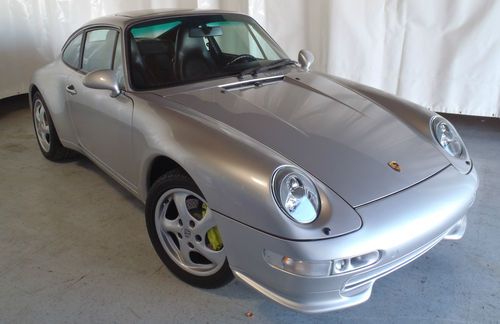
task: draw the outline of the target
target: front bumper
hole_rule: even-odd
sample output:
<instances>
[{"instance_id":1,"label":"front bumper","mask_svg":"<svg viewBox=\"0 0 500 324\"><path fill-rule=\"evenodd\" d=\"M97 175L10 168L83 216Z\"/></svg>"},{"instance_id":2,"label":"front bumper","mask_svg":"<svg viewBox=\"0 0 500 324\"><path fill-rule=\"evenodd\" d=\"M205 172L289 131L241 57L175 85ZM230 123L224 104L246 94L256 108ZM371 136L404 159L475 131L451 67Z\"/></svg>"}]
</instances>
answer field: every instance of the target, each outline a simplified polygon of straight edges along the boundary
<instances>
[{"instance_id":1,"label":"front bumper","mask_svg":"<svg viewBox=\"0 0 500 324\"><path fill-rule=\"evenodd\" d=\"M276 302L293 309L310 313L325 312L353 306L368 300L375 280L407 264L423 254L443 239L459 239L463 235L466 225L465 215L474 201L478 182L475 170L467 175L461 175L453 167L449 167L438 174L412 187L390 196L362 206L356 209L363 221L363 227L354 233L329 239L310 241L293 241L279 238L254 229L217 213L217 222L223 236L229 264L237 277ZM379 261L368 267L341 274L337 274L323 277L308 277L292 274L270 266L263 258L264 250L269 250L280 255L287 256L297 260L333 260L361 255L377 250L382 253Z\"/></svg>"}]
</instances>

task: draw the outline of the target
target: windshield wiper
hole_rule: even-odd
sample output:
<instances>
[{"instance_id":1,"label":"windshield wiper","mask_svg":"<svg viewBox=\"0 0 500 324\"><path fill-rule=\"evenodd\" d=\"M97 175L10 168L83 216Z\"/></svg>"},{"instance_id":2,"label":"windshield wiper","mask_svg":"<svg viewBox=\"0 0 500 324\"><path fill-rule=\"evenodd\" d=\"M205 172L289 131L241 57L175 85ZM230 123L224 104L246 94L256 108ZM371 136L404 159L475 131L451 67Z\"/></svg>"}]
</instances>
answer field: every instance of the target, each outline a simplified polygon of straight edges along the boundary
<instances>
[{"instance_id":1,"label":"windshield wiper","mask_svg":"<svg viewBox=\"0 0 500 324\"><path fill-rule=\"evenodd\" d=\"M238 78L242 78L243 76L248 74L255 75L259 73L267 71L291 64L295 64L296 62L290 59L286 58L287 59L282 59L274 61L270 64L258 67L254 67L250 68L244 70L239 73Z\"/></svg>"}]
</instances>

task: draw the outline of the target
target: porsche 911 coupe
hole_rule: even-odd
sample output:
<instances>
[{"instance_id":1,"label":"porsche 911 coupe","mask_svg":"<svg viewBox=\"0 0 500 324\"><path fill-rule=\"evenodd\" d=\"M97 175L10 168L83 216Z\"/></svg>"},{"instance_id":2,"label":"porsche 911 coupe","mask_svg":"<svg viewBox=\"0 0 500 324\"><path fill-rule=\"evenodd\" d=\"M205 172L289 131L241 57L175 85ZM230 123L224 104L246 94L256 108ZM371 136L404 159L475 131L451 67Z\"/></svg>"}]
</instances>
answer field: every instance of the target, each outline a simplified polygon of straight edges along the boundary
<instances>
[{"instance_id":1,"label":"porsche 911 coupe","mask_svg":"<svg viewBox=\"0 0 500 324\"><path fill-rule=\"evenodd\" d=\"M387 93L340 78L310 71L314 56L307 50L300 51L297 61L290 59L275 41L249 16L225 11L167 10L150 10L124 13L95 19L71 34L55 61L35 71L29 91L34 127L41 152L48 160L60 161L79 153L87 157L145 204L146 226L154 249L171 272L189 284L205 288L220 287L236 277L271 299L285 306L304 312L325 312L355 305L367 300L377 279L413 261L444 239L461 239L466 227L466 215L475 198L478 179L467 149L453 125L441 116Z\"/></svg>"}]
</instances>

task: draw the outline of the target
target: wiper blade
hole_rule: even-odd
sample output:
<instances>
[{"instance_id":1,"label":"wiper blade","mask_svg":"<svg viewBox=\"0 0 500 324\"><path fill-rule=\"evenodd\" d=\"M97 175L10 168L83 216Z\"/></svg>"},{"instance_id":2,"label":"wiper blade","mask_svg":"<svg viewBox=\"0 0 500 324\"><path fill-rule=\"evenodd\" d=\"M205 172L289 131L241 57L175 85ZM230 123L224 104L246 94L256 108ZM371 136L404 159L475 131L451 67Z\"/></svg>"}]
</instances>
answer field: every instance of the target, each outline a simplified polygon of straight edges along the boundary
<instances>
[{"instance_id":1,"label":"wiper blade","mask_svg":"<svg viewBox=\"0 0 500 324\"><path fill-rule=\"evenodd\" d=\"M292 64L295 64L296 62L290 59L281 59L272 64L263 66L259 68L255 71L255 74L266 71L270 70L284 66Z\"/></svg>"},{"instance_id":2,"label":"wiper blade","mask_svg":"<svg viewBox=\"0 0 500 324\"><path fill-rule=\"evenodd\" d=\"M296 62L290 59L279 59L281 60L274 61L270 64L258 67L255 67L244 70L239 73L238 77L240 78L248 74L255 75L259 73L278 68L284 66L292 64L295 64Z\"/></svg>"}]
</instances>

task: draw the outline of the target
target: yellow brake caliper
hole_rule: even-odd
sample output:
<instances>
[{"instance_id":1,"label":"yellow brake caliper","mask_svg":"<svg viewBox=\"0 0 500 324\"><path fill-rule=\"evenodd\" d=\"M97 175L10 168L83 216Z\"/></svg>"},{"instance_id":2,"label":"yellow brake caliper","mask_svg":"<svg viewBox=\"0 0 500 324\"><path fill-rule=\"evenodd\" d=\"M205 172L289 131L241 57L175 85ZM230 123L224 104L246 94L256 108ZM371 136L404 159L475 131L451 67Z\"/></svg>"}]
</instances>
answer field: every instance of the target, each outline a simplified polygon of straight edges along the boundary
<instances>
[{"instance_id":1,"label":"yellow brake caliper","mask_svg":"<svg viewBox=\"0 0 500 324\"><path fill-rule=\"evenodd\" d=\"M223 245L220 233L216 225L207 231L208 244L209 243L211 249L215 251L218 251L222 249ZM208 206L205 202L202 205L202 216L203 218L206 214L208 210Z\"/></svg>"}]
</instances>

